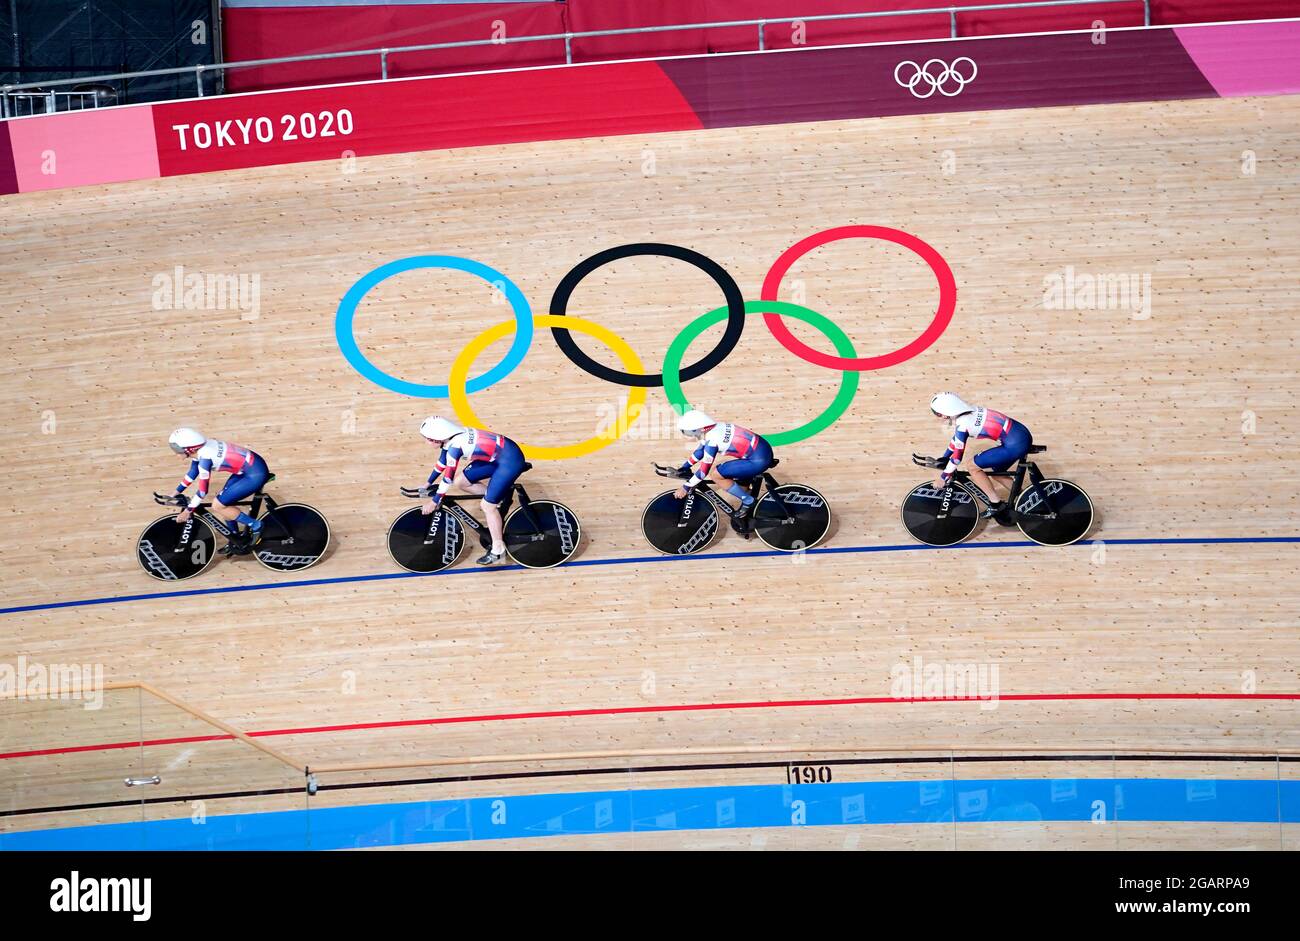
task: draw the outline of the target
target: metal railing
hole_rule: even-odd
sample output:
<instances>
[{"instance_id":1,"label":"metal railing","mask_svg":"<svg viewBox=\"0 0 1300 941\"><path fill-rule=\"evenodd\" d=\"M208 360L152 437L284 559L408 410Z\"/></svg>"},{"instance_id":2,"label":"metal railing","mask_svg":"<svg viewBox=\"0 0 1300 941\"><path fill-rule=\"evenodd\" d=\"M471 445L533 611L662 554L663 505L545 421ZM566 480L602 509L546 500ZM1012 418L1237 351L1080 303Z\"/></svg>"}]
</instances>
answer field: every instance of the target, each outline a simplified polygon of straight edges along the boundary
<instances>
[{"instance_id":1,"label":"metal railing","mask_svg":"<svg viewBox=\"0 0 1300 941\"><path fill-rule=\"evenodd\" d=\"M1143 26L1150 26L1150 0L1030 0L1026 2L1003 3L776 18L751 19L547 34L403 46L187 66L136 72L117 73L72 79L0 86L0 103L3 117L17 116L10 102L16 94L33 92L55 105L56 99L49 97L53 88L66 85L123 81L149 77L193 73L197 97L205 97L204 77L206 73L222 73L234 69L372 56L379 57L378 80L389 80L389 60L398 54L523 43L564 41L565 65L573 65L573 41L587 38L711 29L748 27L756 29L757 51L769 51L765 29L771 25L836 21L846 21L947 14L949 18L948 38L958 38L957 20L958 14L1043 8L1076 7L1127 2L1143 4ZM645 57L643 53L635 56L615 57L606 61Z\"/></svg>"},{"instance_id":2,"label":"metal railing","mask_svg":"<svg viewBox=\"0 0 1300 941\"><path fill-rule=\"evenodd\" d=\"M100 91L73 91L67 92L50 90L6 92L6 105L4 109L4 117L23 116L64 111L90 109L118 104L116 96L106 96Z\"/></svg>"}]
</instances>

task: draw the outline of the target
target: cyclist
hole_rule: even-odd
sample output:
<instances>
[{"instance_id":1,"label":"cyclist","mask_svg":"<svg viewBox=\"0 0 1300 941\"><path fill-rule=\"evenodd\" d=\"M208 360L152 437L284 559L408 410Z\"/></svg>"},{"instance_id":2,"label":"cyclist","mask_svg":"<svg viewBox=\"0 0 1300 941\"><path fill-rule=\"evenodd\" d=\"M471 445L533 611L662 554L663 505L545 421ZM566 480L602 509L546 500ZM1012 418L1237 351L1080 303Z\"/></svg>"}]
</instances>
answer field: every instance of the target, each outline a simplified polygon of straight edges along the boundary
<instances>
[{"instance_id":1,"label":"cyclist","mask_svg":"<svg viewBox=\"0 0 1300 941\"><path fill-rule=\"evenodd\" d=\"M420 425L420 433L428 441L441 449L439 459L429 479L430 484L438 481L437 492L421 509L426 516L438 509L444 495L454 484L464 491L482 496L481 506L484 512L492 541L491 548L476 561L480 565L491 565L506 557L503 533L502 500L508 507L513 495L513 486L526 468L522 451L514 441L493 432L463 427L439 416L430 416ZM466 465L457 471L463 457Z\"/></svg>"},{"instance_id":2,"label":"cyclist","mask_svg":"<svg viewBox=\"0 0 1300 941\"><path fill-rule=\"evenodd\" d=\"M233 443L208 438L193 428L183 427L175 430L169 437L169 445L175 453L191 461L190 468L176 488L176 494L181 495L197 480L197 493L190 498L188 505L177 517L177 523L187 523L194 511L207 498L212 472L227 472L231 475L212 505L213 512L226 521L230 530L230 544L223 552L247 552L262 539L263 524L233 505L259 491L269 478L270 472L263 458L249 449ZM241 533L240 524L248 528Z\"/></svg>"},{"instance_id":3,"label":"cyclist","mask_svg":"<svg viewBox=\"0 0 1300 941\"><path fill-rule=\"evenodd\" d=\"M770 444L756 433L732 423L720 423L701 411L689 410L680 416L678 426L680 431L698 442L688 460L681 465L680 472L691 474L674 495L683 500L690 490L712 475L727 482L726 492L739 501L739 507L731 521L733 528L742 533L748 532L750 514L755 501L745 485L772 466L775 459Z\"/></svg>"},{"instance_id":4,"label":"cyclist","mask_svg":"<svg viewBox=\"0 0 1300 941\"><path fill-rule=\"evenodd\" d=\"M1005 471L1028 454L1033 437L1025 426L1002 413L980 406L970 406L954 393L944 392L935 395L931 401L931 412L938 418L955 427L947 449L939 460L948 462L934 482L937 489L945 488L962 460L968 437L987 438L999 445L975 456L969 471L971 479L989 499L991 505L981 514L985 518L991 518L1006 509L1006 504L988 473Z\"/></svg>"}]
</instances>

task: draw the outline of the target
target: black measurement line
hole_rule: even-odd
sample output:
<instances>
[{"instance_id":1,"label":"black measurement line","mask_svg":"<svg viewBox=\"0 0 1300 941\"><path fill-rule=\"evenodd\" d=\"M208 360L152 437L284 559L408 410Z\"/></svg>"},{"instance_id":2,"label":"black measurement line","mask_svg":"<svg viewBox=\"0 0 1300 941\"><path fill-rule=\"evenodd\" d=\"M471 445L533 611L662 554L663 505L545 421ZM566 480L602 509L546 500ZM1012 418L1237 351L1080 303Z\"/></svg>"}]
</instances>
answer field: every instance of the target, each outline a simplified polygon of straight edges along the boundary
<instances>
[{"instance_id":1,"label":"black measurement line","mask_svg":"<svg viewBox=\"0 0 1300 941\"><path fill-rule=\"evenodd\" d=\"M1043 755L965 756L957 759L941 756L842 758L820 760L729 762L506 772L470 776L458 775L318 785L318 791L342 791L381 788L397 788L439 784L633 774L676 773L698 771L763 769L815 766L852 766L1030 762L1247 762L1251 763L1300 762L1300 756L1170 755L1149 755L1053 754ZM0 817L7 817L86 810L284 795L305 795L305 786L299 787L226 792L3 810Z\"/></svg>"}]
</instances>

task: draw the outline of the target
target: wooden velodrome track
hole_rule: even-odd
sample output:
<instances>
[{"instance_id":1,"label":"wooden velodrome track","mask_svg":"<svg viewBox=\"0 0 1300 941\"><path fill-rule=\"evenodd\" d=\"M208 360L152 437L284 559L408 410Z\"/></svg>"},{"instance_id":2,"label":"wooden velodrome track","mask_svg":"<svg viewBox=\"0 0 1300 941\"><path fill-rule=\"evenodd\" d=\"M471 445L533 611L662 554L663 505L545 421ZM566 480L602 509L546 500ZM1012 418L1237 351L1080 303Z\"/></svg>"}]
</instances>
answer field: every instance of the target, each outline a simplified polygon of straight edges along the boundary
<instances>
[{"instance_id":1,"label":"wooden velodrome track","mask_svg":"<svg viewBox=\"0 0 1300 941\"><path fill-rule=\"evenodd\" d=\"M304 578L338 579L398 572L383 548L388 523L405 505L396 488L427 476L433 454L414 432L420 418L447 405L394 395L364 380L341 357L332 328L339 298L362 274L391 259L434 252L476 258L509 275L542 313L559 278L583 257L624 242L663 241L696 249L723 264L751 300L775 257L800 238L833 225L874 224L904 229L937 247L956 273L959 304L950 328L925 354L864 377L850 412L814 440L781 449L778 476L818 486L837 512L827 549L872 549L908 544L897 514L900 497L923 477L908 455L942 450L946 432L927 415L929 394L948 387L1023 420L1048 448L1041 466L1084 486L1101 513L1090 543L1062 550L1007 546L1019 533L985 530L976 549L711 558L341 583L26 610L0 616L0 658L104 663L108 679L142 678L246 730L318 730L274 737L274 745L305 763L398 761L461 755L754 745L1271 749L1300 747L1295 699L1086 699L1087 694L1289 694L1299 692L1300 545L1249 541L1300 534L1296 281L1300 244L1300 99L1263 98L974 113L555 142L292 166L7 197L4 206L0 456L0 607L39 606L160 591L135 565L133 542L183 468L165 447L168 430L185 422L259 450L279 477L270 492L319 506L334 527L332 552ZM416 382L444 382L454 355L478 332L511 316L482 283L457 272L415 271L377 286L358 312L358 342L379 367ZM584 562L649 556L638 526L643 502L663 486L648 465L681 456L658 389L629 437L586 459L540 463L525 480L532 493L566 501L584 521ZM868 355L899 347L918 334L935 309L933 276L900 247L854 240L818 248L787 276ZM486 426L530 443L569 443L596 433L624 391L579 371L540 330L522 367L472 402ZM678 262L643 257L602 268L581 285L569 310L617 330L655 372L675 332L722 301L708 278ZM752 317L739 347L719 368L685 386L695 405L763 432L804 423L832 399L840 375L795 359ZM995 710L954 702L653 711L679 705L889 698L892 666L928 662L998 664L1002 701ZM154 277L185 271L260 275L260 312L154 310ZM1150 317L1124 310L1044 310L1044 277L1076 273L1151 275ZM10 750L117 741L114 733L56 711L9 715ZM633 707L644 713L400 727L402 720ZM246 561L220 563L188 587L208 589L288 581ZM0 821L7 830L122 818L96 812ZM660 845L747 845L750 836L667 834ZM76 774L73 758L55 755L9 775ZM944 833L899 829L888 845L943 845ZM1192 837L1154 826L1134 831L1172 846ZM711 554L757 550L728 534ZM233 760L223 770L247 783L259 773ZM596 358L618 365L594 340L574 335ZM479 358L476 374L501 357L505 340ZM1060 826L1056 845L1093 845ZM382 790L343 800L415 799ZM1195 835L1243 846L1252 834ZM72 784L54 803L85 800Z\"/></svg>"}]
</instances>

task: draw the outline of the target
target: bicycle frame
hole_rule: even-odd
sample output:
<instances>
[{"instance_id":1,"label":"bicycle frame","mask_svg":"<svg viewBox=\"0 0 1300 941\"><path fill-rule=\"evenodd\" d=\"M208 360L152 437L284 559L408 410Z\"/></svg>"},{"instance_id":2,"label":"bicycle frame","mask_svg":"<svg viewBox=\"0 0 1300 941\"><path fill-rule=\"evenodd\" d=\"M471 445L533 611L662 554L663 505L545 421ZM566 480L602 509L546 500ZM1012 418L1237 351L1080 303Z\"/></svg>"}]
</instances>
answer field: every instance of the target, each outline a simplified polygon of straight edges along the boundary
<instances>
[{"instance_id":1,"label":"bicycle frame","mask_svg":"<svg viewBox=\"0 0 1300 941\"><path fill-rule=\"evenodd\" d=\"M250 516L257 520L263 505L267 508L268 518L279 506L270 495L258 490L251 498L224 505L235 507L250 507ZM232 533L227 521L211 511L212 503L203 501L194 508L193 516L206 522L217 532L229 539ZM154 493L155 501L162 505L177 505L174 498Z\"/></svg>"},{"instance_id":2,"label":"bicycle frame","mask_svg":"<svg viewBox=\"0 0 1300 941\"><path fill-rule=\"evenodd\" d=\"M786 519L792 519L791 514L776 489L779 485L769 472L764 472L752 480L749 486L749 493L756 503L765 484L767 488L767 494L773 497ZM699 492L720 512L731 518L735 518L736 512L729 503L718 495L711 485L713 481L705 479L692 490ZM689 517L689 501L691 490L682 501L682 509L678 525L684 525Z\"/></svg>"},{"instance_id":3,"label":"bicycle frame","mask_svg":"<svg viewBox=\"0 0 1300 941\"><path fill-rule=\"evenodd\" d=\"M1022 460L1014 471L985 472L990 478L1013 479L1008 500L1012 514L1023 515L1014 509L1018 499L1022 494L1030 492L1036 493L1040 501L1048 507L1049 513L1040 515L1055 518L1058 511L1052 501L1051 496L1043 486L1045 479L1037 465L1032 461ZM970 493L981 503L986 506L991 506L991 501L980 487L973 485L965 488ZM956 471L948 486L958 482L970 483L970 473L965 471ZM1027 488L1023 487L1027 476L1031 484Z\"/></svg>"},{"instance_id":4,"label":"bicycle frame","mask_svg":"<svg viewBox=\"0 0 1300 941\"><path fill-rule=\"evenodd\" d=\"M441 506L448 515L456 519L465 527L476 535L482 541L487 530L486 526L473 515L459 505L459 501L469 499L469 496L457 496L445 495L441 502Z\"/></svg>"},{"instance_id":5,"label":"bicycle frame","mask_svg":"<svg viewBox=\"0 0 1300 941\"><path fill-rule=\"evenodd\" d=\"M441 503L445 511L482 540L487 532L487 527L473 514L458 504L462 501L482 498L476 494L447 494L442 498ZM522 484L514 483L511 498L518 497L520 510L528 521L536 538L545 538L545 534L531 506L531 500ZM403 489L407 496L424 498L431 495L429 486L410 491ZM519 538L516 534L515 541Z\"/></svg>"}]
</instances>

